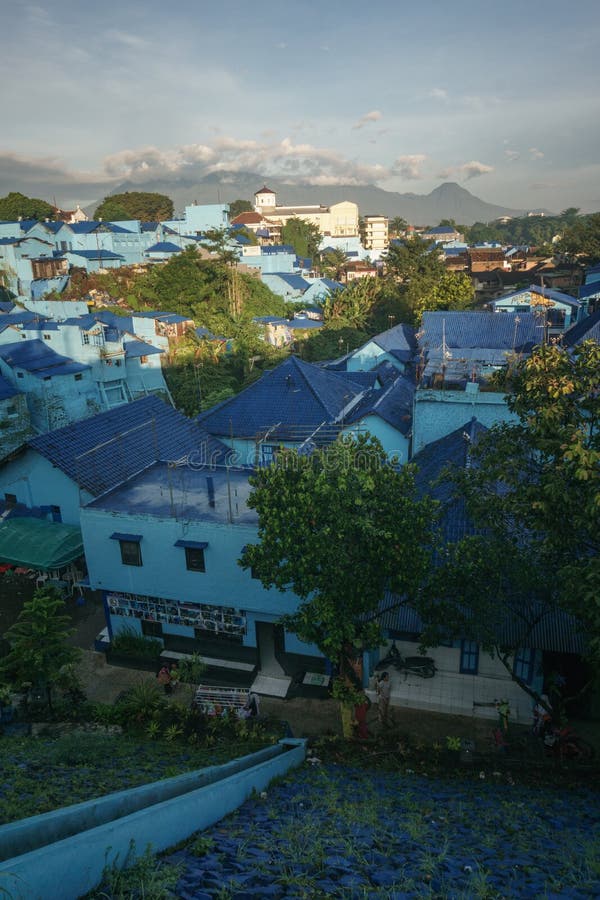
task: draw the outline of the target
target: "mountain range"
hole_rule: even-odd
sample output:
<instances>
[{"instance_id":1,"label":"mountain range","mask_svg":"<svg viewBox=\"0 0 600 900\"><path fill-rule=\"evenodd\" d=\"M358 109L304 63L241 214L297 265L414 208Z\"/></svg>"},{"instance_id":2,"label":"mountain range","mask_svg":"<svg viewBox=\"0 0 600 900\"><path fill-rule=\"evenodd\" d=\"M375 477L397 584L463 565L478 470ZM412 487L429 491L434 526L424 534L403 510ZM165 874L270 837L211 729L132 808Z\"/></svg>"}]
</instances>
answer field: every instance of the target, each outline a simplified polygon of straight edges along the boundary
<instances>
[{"instance_id":1,"label":"mountain range","mask_svg":"<svg viewBox=\"0 0 600 900\"><path fill-rule=\"evenodd\" d=\"M443 183L426 195L387 191L374 185L328 185L292 184L273 178L246 172L222 172L187 180L183 178L157 180L143 183L124 182L110 193L145 190L165 194L173 200L176 214L182 214L185 206L195 202L201 204L228 203L240 198L253 202L254 193L265 185L277 193L277 203L284 206L307 205L329 205L345 200L356 202L362 215L402 216L409 224L434 226L444 219L452 219L461 225L471 225L477 222L487 223L502 216L520 217L530 212L549 213L545 210L513 209L485 202L455 182ZM93 211L95 204L88 209Z\"/></svg>"}]
</instances>

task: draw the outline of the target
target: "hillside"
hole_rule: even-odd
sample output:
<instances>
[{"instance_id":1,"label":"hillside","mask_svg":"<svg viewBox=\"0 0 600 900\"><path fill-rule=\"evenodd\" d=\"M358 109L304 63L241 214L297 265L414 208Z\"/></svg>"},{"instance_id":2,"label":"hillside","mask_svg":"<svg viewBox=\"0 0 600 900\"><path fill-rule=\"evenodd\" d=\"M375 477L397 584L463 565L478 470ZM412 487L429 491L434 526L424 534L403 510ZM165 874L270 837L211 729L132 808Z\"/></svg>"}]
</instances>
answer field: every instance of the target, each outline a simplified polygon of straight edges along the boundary
<instances>
[{"instance_id":1,"label":"hillside","mask_svg":"<svg viewBox=\"0 0 600 900\"><path fill-rule=\"evenodd\" d=\"M265 183L278 194L278 202L283 205L310 204L328 205L345 200L356 202L362 215L373 214L403 217L413 225L436 225L443 219L453 219L464 225L471 225L477 222L490 222L501 216L518 216L526 214L527 210L516 210L485 202L455 182L443 183L426 195L386 191L374 185L308 185L288 184L278 179L252 173L230 173L224 172L207 176L200 180L190 179L158 180L144 183L143 190L165 194L173 199L176 211L181 212L185 206L195 202L200 204L227 203L239 198L252 200L255 191L260 189ZM113 193L140 190L141 185L126 181L114 189Z\"/></svg>"}]
</instances>

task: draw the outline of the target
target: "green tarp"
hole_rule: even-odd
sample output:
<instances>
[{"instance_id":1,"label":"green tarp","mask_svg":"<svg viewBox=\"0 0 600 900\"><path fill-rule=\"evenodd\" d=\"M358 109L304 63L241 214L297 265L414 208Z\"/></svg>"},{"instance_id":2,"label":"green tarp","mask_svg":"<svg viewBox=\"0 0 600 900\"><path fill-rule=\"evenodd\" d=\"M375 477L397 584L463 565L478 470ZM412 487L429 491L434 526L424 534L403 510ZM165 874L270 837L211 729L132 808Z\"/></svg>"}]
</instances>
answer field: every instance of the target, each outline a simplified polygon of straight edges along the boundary
<instances>
[{"instance_id":1,"label":"green tarp","mask_svg":"<svg viewBox=\"0 0 600 900\"><path fill-rule=\"evenodd\" d=\"M37 570L45 570L58 569L67 565L83 555L82 535L80 529L74 526L31 518L12 518L0 524L0 561Z\"/></svg>"}]
</instances>

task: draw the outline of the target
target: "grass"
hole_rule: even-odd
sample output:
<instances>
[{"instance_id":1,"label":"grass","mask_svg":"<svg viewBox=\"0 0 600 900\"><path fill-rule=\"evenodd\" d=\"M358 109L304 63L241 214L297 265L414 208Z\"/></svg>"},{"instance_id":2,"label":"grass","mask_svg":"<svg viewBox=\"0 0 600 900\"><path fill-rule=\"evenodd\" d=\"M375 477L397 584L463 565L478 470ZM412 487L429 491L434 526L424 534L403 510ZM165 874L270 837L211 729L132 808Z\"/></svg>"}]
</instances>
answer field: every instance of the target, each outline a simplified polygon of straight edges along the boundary
<instances>
[{"instance_id":1,"label":"grass","mask_svg":"<svg viewBox=\"0 0 600 900\"><path fill-rule=\"evenodd\" d=\"M209 748L188 746L176 740L158 741L139 736L76 733L54 739L2 736L2 772L0 776L0 825L114 792L223 762L261 748L271 741L263 737L219 744Z\"/></svg>"}]
</instances>

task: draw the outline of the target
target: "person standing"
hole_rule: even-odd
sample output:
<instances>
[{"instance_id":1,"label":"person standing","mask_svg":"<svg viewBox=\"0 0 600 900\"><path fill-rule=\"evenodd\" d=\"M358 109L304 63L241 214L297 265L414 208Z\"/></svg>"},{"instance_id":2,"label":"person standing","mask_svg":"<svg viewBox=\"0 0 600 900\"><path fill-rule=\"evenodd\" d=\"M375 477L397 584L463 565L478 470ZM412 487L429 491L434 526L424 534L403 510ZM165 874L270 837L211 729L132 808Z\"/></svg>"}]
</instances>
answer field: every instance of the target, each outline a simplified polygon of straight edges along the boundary
<instances>
[{"instance_id":1,"label":"person standing","mask_svg":"<svg viewBox=\"0 0 600 900\"><path fill-rule=\"evenodd\" d=\"M388 672L384 671L377 682L376 687L376 692L378 696L378 712L380 724L386 728L389 724L389 710L391 691L391 683Z\"/></svg>"}]
</instances>

